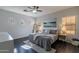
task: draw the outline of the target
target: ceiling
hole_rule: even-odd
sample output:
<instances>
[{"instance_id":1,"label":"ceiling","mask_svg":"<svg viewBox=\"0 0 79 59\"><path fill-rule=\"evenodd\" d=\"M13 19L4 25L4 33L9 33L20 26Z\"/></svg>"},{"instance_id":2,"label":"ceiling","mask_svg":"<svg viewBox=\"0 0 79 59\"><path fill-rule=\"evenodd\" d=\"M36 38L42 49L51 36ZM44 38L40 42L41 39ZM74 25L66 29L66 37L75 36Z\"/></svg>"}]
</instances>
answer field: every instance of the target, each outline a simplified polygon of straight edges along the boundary
<instances>
[{"instance_id":1,"label":"ceiling","mask_svg":"<svg viewBox=\"0 0 79 59\"><path fill-rule=\"evenodd\" d=\"M31 12L25 12L22 10L27 9L27 6L1 6L0 9L4 9L10 11L22 14L29 16L36 17L42 16L48 14L52 13L63 10L69 8L74 7L72 6L39 6L39 9L43 10L43 12L40 12L35 14Z\"/></svg>"}]
</instances>

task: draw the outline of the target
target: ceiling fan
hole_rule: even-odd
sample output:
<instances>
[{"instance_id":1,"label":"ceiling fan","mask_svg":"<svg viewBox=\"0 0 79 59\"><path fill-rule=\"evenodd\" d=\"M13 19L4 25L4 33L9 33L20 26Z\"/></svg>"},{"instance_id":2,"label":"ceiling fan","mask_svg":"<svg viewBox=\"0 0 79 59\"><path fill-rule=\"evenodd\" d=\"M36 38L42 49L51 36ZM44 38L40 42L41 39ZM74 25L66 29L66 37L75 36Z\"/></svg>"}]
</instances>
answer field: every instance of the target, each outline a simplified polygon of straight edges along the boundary
<instances>
[{"instance_id":1,"label":"ceiling fan","mask_svg":"<svg viewBox=\"0 0 79 59\"><path fill-rule=\"evenodd\" d=\"M32 6L30 7L31 6L27 7L28 8L23 11L26 12L33 12L34 13L41 12L43 11L39 9L39 6Z\"/></svg>"}]
</instances>

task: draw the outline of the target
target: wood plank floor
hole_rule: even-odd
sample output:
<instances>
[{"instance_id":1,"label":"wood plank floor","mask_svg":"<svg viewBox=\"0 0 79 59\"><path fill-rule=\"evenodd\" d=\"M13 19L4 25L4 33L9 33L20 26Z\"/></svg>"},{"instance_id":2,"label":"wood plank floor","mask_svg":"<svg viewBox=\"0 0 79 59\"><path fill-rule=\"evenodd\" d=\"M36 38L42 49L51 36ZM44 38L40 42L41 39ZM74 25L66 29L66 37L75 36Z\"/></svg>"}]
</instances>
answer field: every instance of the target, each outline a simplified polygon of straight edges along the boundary
<instances>
[{"instance_id":1,"label":"wood plank floor","mask_svg":"<svg viewBox=\"0 0 79 59\"><path fill-rule=\"evenodd\" d=\"M79 53L79 47L73 45L69 43L57 40L54 44L51 45L52 48L56 49L56 53ZM25 37L26 38L22 38L14 40L14 46L17 50L17 53L38 53L32 49L24 49L20 46L26 44L22 42L29 39Z\"/></svg>"},{"instance_id":2,"label":"wood plank floor","mask_svg":"<svg viewBox=\"0 0 79 59\"><path fill-rule=\"evenodd\" d=\"M79 53L79 47L73 45L69 43L57 40L53 45L52 43L52 48L56 49L56 53Z\"/></svg>"}]
</instances>

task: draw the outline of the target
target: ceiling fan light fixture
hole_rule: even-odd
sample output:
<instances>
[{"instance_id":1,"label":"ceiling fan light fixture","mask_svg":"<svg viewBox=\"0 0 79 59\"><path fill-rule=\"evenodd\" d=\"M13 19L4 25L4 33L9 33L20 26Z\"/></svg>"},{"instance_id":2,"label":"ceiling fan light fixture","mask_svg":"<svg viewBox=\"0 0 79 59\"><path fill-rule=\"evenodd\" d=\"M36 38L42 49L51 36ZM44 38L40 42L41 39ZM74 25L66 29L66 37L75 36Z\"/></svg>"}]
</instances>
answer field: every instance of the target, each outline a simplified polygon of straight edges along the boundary
<instances>
[{"instance_id":1,"label":"ceiling fan light fixture","mask_svg":"<svg viewBox=\"0 0 79 59\"><path fill-rule=\"evenodd\" d=\"M31 12L36 13L37 13L37 10L34 10Z\"/></svg>"},{"instance_id":2,"label":"ceiling fan light fixture","mask_svg":"<svg viewBox=\"0 0 79 59\"><path fill-rule=\"evenodd\" d=\"M33 12L31 13L35 14L39 12L41 12L43 11L38 9L40 8L37 6L31 6L33 7L29 7L23 11L26 12Z\"/></svg>"}]
</instances>

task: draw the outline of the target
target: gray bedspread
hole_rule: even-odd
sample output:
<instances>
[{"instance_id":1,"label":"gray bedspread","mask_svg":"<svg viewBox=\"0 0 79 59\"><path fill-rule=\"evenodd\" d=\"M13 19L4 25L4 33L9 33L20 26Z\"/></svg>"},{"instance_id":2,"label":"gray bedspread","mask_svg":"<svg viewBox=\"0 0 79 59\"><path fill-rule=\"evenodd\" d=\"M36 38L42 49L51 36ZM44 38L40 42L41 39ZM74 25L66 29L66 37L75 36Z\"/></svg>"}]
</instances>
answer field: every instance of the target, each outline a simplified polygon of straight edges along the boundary
<instances>
[{"instance_id":1,"label":"gray bedspread","mask_svg":"<svg viewBox=\"0 0 79 59\"><path fill-rule=\"evenodd\" d=\"M47 36L37 36L34 41L33 39L35 35L31 35L30 34L29 39L32 43L34 43L43 48L47 51L51 50L51 44L53 43L53 39L51 37Z\"/></svg>"},{"instance_id":2,"label":"gray bedspread","mask_svg":"<svg viewBox=\"0 0 79 59\"><path fill-rule=\"evenodd\" d=\"M46 48L44 49L48 51L51 50L51 45L53 41L50 37L44 36L37 36L35 42L36 44L43 48Z\"/></svg>"}]
</instances>

